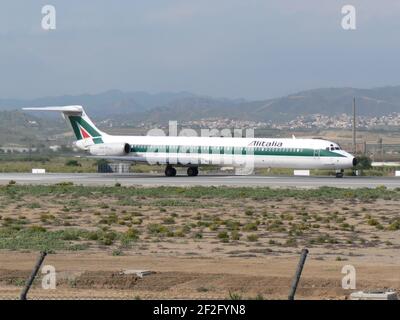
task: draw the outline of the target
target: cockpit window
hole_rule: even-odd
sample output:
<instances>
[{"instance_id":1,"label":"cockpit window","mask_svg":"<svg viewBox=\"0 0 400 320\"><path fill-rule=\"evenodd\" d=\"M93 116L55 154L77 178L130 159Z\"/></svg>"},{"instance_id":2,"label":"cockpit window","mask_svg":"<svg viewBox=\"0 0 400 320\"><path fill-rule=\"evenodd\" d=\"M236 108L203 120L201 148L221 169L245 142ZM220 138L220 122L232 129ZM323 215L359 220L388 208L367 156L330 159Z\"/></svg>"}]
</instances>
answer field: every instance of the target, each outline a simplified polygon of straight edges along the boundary
<instances>
[{"instance_id":1,"label":"cockpit window","mask_svg":"<svg viewBox=\"0 0 400 320\"><path fill-rule=\"evenodd\" d=\"M331 144L325 148L328 152L329 151L342 150L340 146L336 144L332 144L334 143Z\"/></svg>"}]
</instances>

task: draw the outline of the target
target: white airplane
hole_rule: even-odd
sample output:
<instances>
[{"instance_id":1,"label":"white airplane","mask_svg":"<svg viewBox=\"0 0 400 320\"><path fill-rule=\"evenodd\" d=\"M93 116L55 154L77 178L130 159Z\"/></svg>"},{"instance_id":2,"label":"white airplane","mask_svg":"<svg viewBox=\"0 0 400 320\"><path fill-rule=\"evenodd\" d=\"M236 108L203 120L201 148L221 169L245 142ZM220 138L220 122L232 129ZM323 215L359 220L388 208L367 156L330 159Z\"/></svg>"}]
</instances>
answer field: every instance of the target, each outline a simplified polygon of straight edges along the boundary
<instances>
[{"instance_id":1,"label":"white airplane","mask_svg":"<svg viewBox=\"0 0 400 320\"><path fill-rule=\"evenodd\" d=\"M119 136L106 134L96 127L86 114L82 106L60 106L55 107L26 108L22 110L43 111L55 111L62 112L64 118L68 118L77 139L75 144L79 149L87 151L91 156L111 160L141 162L166 165L165 176L176 176L175 166L182 166L187 167L187 175L192 176L198 176L198 167L204 165L212 165L222 167L229 166L239 168L282 168L305 169L325 169L336 170L336 177L342 177L344 169L351 168L357 164L357 159L352 155L341 149L339 145L333 142L321 139L311 139L253 138L198 137L168 136Z\"/></svg>"}]
</instances>

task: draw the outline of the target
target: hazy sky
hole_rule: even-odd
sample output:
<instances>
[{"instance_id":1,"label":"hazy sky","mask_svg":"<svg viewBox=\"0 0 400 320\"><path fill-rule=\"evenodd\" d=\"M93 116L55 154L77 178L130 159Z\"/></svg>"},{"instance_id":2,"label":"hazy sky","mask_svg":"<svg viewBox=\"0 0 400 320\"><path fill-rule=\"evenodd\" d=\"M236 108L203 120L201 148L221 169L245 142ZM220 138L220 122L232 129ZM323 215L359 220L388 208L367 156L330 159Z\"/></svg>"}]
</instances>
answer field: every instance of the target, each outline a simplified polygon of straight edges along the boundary
<instances>
[{"instance_id":1,"label":"hazy sky","mask_svg":"<svg viewBox=\"0 0 400 320\"><path fill-rule=\"evenodd\" d=\"M345 0L146 0L67 0L1 0L0 5L0 98L26 98L67 94L96 93L110 89L133 91L143 90L151 92L170 91L187 91L214 96L239 97L254 99L274 97L310 88L336 86L369 87L400 84L400 0ZM341 28L341 9L346 3L356 6L357 30L346 31ZM54 5L57 13L56 30L46 31L41 28L42 6L48 4Z\"/></svg>"}]
</instances>

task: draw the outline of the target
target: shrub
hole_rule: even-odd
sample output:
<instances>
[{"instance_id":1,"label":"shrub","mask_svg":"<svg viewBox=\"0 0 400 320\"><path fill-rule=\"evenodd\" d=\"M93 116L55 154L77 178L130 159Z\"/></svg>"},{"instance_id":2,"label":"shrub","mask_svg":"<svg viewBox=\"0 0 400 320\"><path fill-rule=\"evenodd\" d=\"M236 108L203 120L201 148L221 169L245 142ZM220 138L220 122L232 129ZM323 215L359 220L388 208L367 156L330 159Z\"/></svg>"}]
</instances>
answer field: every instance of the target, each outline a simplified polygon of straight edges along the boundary
<instances>
[{"instance_id":1,"label":"shrub","mask_svg":"<svg viewBox=\"0 0 400 320\"><path fill-rule=\"evenodd\" d=\"M132 222L132 224L139 225L141 225L143 221L142 219L133 219Z\"/></svg>"},{"instance_id":2,"label":"shrub","mask_svg":"<svg viewBox=\"0 0 400 320\"><path fill-rule=\"evenodd\" d=\"M40 203L34 202L27 205L27 207L31 209L39 208L42 206L39 204Z\"/></svg>"},{"instance_id":3,"label":"shrub","mask_svg":"<svg viewBox=\"0 0 400 320\"><path fill-rule=\"evenodd\" d=\"M198 232L194 234L194 238L197 239L202 239L203 238L203 234L200 232Z\"/></svg>"},{"instance_id":4,"label":"shrub","mask_svg":"<svg viewBox=\"0 0 400 320\"><path fill-rule=\"evenodd\" d=\"M297 244L297 240L294 238L288 238L286 241L286 246L296 246Z\"/></svg>"},{"instance_id":5,"label":"shrub","mask_svg":"<svg viewBox=\"0 0 400 320\"><path fill-rule=\"evenodd\" d=\"M255 242L258 241L258 235L254 234L251 234L247 236L247 240L251 242Z\"/></svg>"},{"instance_id":6,"label":"shrub","mask_svg":"<svg viewBox=\"0 0 400 320\"><path fill-rule=\"evenodd\" d=\"M229 299L232 300L242 300L242 296L238 293L233 292L229 291Z\"/></svg>"},{"instance_id":7,"label":"shrub","mask_svg":"<svg viewBox=\"0 0 400 320\"><path fill-rule=\"evenodd\" d=\"M388 228L388 230L393 231L400 230L400 219L395 219L397 220L392 221Z\"/></svg>"},{"instance_id":8,"label":"shrub","mask_svg":"<svg viewBox=\"0 0 400 320\"><path fill-rule=\"evenodd\" d=\"M218 223L214 223L209 226L209 227L211 231L215 231L219 228L219 224Z\"/></svg>"},{"instance_id":9,"label":"shrub","mask_svg":"<svg viewBox=\"0 0 400 320\"><path fill-rule=\"evenodd\" d=\"M372 218L371 218L367 220L368 225L373 226L377 226L379 223L376 219Z\"/></svg>"},{"instance_id":10,"label":"shrub","mask_svg":"<svg viewBox=\"0 0 400 320\"><path fill-rule=\"evenodd\" d=\"M172 217L166 217L168 218L164 218L163 221L164 224L175 224L175 219Z\"/></svg>"},{"instance_id":11,"label":"shrub","mask_svg":"<svg viewBox=\"0 0 400 320\"><path fill-rule=\"evenodd\" d=\"M124 233L125 238L133 240L137 240L139 237L140 232L136 229L132 228L129 228L125 233L125 235Z\"/></svg>"},{"instance_id":12,"label":"shrub","mask_svg":"<svg viewBox=\"0 0 400 320\"><path fill-rule=\"evenodd\" d=\"M168 228L159 224L149 224L147 228L150 234L157 235L162 234L166 234L169 230Z\"/></svg>"},{"instance_id":13,"label":"shrub","mask_svg":"<svg viewBox=\"0 0 400 320\"><path fill-rule=\"evenodd\" d=\"M364 170L371 169L372 167L372 159L367 156L363 155L357 157L358 161L356 168L358 170Z\"/></svg>"},{"instance_id":14,"label":"shrub","mask_svg":"<svg viewBox=\"0 0 400 320\"><path fill-rule=\"evenodd\" d=\"M56 183L56 186L64 187L68 187L73 186L73 182L58 182L60 183Z\"/></svg>"},{"instance_id":15,"label":"shrub","mask_svg":"<svg viewBox=\"0 0 400 320\"><path fill-rule=\"evenodd\" d=\"M33 225L29 227L29 230L33 232L45 232L47 231L44 227L36 225Z\"/></svg>"},{"instance_id":16,"label":"shrub","mask_svg":"<svg viewBox=\"0 0 400 320\"><path fill-rule=\"evenodd\" d=\"M80 235L78 230L64 230L62 237L63 240L74 241L78 240L80 239Z\"/></svg>"},{"instance_id":17,"label":"shrub","mask_svg":"<svg viewBox=\"0 0 400 320\"><path fill-rule=\"evenodd\" d=\"M173 236L178 237L185 237L185 233L183 229L179 229L173 233Z\"/></svg>"},{"instance_id":18,"label":"shrub","mask_svg":"<svg viewBox=\"0 0 400 320\"><path fill-rule=\"evenodd\" d=\"M240 226L240 222L238 221L230 220L226 220L224 223L227 229L230 230L238 230Z\"/></svg>"},{"instance_id":19,"label":"shrub","mask_svg":"<svg viewBox=\"0 0 400 320\"><path fill-rule=\"evenodd\" d=\"M116 249L112 251L112 255L115 256L119 256L123 255L123 252L121 250L117 249Z\"/></svg>"},{"instance_id":20,"label":"shrub","mask_svg":"<svg viewBox=\"0 0 400 320\"><path fill-rule=\"evenodd\" d=\"M221 231L223 232L219 232L217 236L218 238L222 240L226 240L229 239L229 236L227 232L225 231Z\"/></svg>"},{"instance_id":21,"label":"shrub","mask_svg":"<svg viewBox=\"0 0 400 320\"><path fill-rule=\"evenodd\" d=\"M241 234L237 231L235 230L231 232L231 239L234 240L240 240Z\"/></svg>"},{"instance_id":22,"label":"shrub","mask_svg":"<svg viewBox=\"0 0 400 320\"><path fill-rule=\"evenodd\" d=\"M97 241L99 238L99 233L94 231L92 231L87 234L87 238L88 240Z\"/></svg>"},{"instance_id":23,"label":"shrub","mask_svg":"<svg viewBox=\"0 0 400 320\"><path fill-rule=\"evenodd\" d=\"M108 246L113 244L117 237L117 234L114 232L110 231L102 235L102 238L100 239L100 243Z\"/></svg>"},{"instance_id":24,"label":"shrub","mask_svg":"<svg viewBox=\"0 0 400 320\"><path fill-rule=\"evenodd\" d=\"M255 223L250 223L246 224L243 228L243 231L257 231L257 224Z\"/></svg>"},{"instance_id":25,"label":"shrub","mask_svg":"<svg viewBox=\"0 0 400 320\"><path fill-rule=\"evenodd\" d=\"M65 164L67 166L77 167L81 167L81 164L76 160L74 160L70 159L72 160L67 160Z\"/></svg>"}]
</instances>

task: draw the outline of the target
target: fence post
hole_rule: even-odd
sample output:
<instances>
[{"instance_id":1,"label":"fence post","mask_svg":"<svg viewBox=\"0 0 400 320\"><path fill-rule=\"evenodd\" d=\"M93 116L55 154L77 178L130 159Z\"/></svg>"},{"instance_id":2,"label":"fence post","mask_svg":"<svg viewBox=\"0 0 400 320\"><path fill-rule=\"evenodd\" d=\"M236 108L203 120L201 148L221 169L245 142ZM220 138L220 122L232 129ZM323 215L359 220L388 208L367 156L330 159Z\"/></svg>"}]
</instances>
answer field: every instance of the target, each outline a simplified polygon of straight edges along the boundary
<instances>
[{"instance_id":1,"label":"fence post","mask_svg":"<svg viewBox=\"0 0 400 320\"><path fill-rule=\"evenodd\" d=\"M296 272L291 285L290 292L288 298L288 300L294 300L294 298L301 275L305 262L308 252L309 252L308 249L302 249L301 254L301 256L297 267Z\"/></svg>"},{"instance_id":2,"label":"fence post","mask_svg":"<svg viewBox=\"0 0 400 320\"><path fill-rule=\"evenodd\" d=\"M43 251L39 253L40 254L32 272L26 283L20 296L20 300L27 300L27 296L28 292L29 291L32 284L47 254L47 252Z\"/></svg>"}]
</instances>

